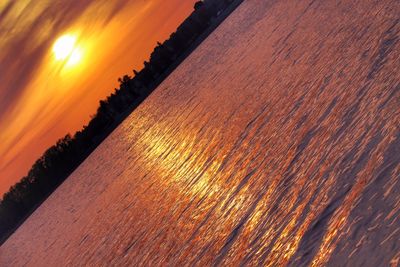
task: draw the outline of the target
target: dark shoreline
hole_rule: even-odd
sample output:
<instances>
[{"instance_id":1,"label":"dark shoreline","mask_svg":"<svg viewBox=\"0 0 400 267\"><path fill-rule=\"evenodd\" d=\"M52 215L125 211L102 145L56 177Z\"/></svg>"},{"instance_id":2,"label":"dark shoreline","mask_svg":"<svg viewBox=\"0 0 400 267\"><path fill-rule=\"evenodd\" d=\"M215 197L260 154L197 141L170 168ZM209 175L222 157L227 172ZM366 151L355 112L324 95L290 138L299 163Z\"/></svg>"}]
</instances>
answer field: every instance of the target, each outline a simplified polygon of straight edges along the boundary
<instances>
[{"instance_id":1,"label":"dark shoreline","mask_svg":"<svg viewBox=\"0 0 400 267\"><path fill-rule=\"evenodd\" d=\"M50 192L44 195L38 203L34 204L24 216L19 218L17 223L10 229L8 229L2 225L2 221L0 221L0 248L7 240L35 211L59 186L65 182L68 178L86 159L125 119L170 75L211 33L245 0L233 0L218 16L213 18L211 22L205 30L193 40L193 41L158 77L154 79L145 87L146 89L144 93L135 98L125 110L113 118L113 122L103 129L101 134L96 135L91 142L91 144L84 153L79 156L81 157L75 161L78 161L70 166L70 170L65 172L58 183L54 185ZM10 191L3 196L5 196L1 202L0 200L0 207L1 209L4 200L14 187L12 187ZM121 91L123 88L123 80L121 80ZM22 182L16 184L17 187ZM130 82L132 79L127 82Z\"/></svg>"}]
</instances>

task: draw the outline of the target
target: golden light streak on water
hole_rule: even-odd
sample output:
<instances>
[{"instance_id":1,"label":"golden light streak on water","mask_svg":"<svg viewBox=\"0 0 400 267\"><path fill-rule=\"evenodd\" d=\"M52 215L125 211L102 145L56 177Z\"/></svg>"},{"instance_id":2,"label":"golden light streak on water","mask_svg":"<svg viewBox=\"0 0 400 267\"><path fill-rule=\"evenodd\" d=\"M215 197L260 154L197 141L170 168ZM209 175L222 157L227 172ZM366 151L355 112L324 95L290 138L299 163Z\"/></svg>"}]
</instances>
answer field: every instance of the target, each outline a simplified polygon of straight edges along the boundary
<instances>
[{"instance_id":1,"label":"golden light streak on water","mask_svg":"<svg viewBox=\"0 0 400 267\"><path fill-rule=\"evenodd\" d=\"M18 231L2 248L0 263L15 265L62 265L159 266L214 265L245 266L384 266L398 264L400 231L400 65L400 4L395 0L373 1L263 1L247 0L211 35L89 158L69 179ZM16 249L29 252L22 255Z\"/></svg>"}]
</instances>

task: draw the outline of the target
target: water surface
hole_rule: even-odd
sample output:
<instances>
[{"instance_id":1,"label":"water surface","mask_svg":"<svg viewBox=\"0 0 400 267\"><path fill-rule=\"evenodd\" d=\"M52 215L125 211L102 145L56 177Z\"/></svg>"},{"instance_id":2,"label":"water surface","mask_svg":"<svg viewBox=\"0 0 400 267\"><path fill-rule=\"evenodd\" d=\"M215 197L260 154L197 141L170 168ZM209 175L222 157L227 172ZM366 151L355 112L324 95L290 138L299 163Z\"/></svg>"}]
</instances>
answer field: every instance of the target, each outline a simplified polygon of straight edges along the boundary
<instances>
[{"instance_id":1,"label":"water surface","mask_svg":"<svg viewBox=\"0 0 400 267\"><path fill-rule=\"evenodd\" d=\"M71 176L18 230L0 249L0 266L49 266L206 265L321 266L398 266L400 259L400 3L396 0L379 0L271 1L247 0L135 111L121 124Z\"/></svg>"}]
</instances>

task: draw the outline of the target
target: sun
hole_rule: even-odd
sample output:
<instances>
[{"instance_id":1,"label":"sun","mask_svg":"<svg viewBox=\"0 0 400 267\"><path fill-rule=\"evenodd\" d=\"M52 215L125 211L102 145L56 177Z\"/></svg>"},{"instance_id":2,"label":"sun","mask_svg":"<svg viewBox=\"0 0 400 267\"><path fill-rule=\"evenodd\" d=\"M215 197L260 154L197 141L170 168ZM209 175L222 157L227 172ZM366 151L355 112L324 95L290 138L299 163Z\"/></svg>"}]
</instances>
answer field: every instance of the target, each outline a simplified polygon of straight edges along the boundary
<instances>
[{"instance_id":1,"label":"sun","mask_svg":"<svg viewBox=\"0 0 400 267\"><path fill-rule=\"evenodd\" d=\"M64 60L73 52L77 37L70 35L65 35L60 37L59 37L54 44L53 49L53 50L56 60Z\"/></svg>"},{"instance_id":2,"label":"sun","mask_svg":"<svg viewBox=\"0 0 400 267\"><path fill-rule=\"evenodd\" d=\"M68 60L66 64L68 66L72 66L78 64L81 60L82 56L82 52L80 48L77 48L73 50L69 56Z\"/></svg>"},{"instance_id":3,"label":"sun","mask_svg":"<svg viewBox=\"0 0 400 267\"><path fill-rule=\"evenodd\" d=\"M56 61L64 61L66 66L72 66L77 64L81 61L82 57L82 50L81 48L77 46L77 38L75 35L67 34L58 38L55 42L53 46L53 51Z\"/></svg>"}]
</instances>

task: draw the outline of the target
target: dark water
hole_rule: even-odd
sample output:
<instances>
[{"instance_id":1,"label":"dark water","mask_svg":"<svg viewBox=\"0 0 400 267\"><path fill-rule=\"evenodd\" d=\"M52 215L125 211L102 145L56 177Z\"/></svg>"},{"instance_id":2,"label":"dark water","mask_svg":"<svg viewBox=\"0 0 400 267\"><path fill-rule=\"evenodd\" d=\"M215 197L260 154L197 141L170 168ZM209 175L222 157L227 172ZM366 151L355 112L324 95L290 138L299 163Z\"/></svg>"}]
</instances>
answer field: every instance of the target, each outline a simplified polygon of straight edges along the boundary
<instances>
[{"instance_id":1,"label":"dark water","mask_svg":"<svg viewBox=\"0 0 400 267\"><path fill-rule=\"evenodd\" d=\"M400 255L400 2L395 0L317 1L273 1L247 0L147 99L33 215L0 249L0 266L136 266L226 265L301 266L399 266Z\"/></svg>"}]
</instances>

